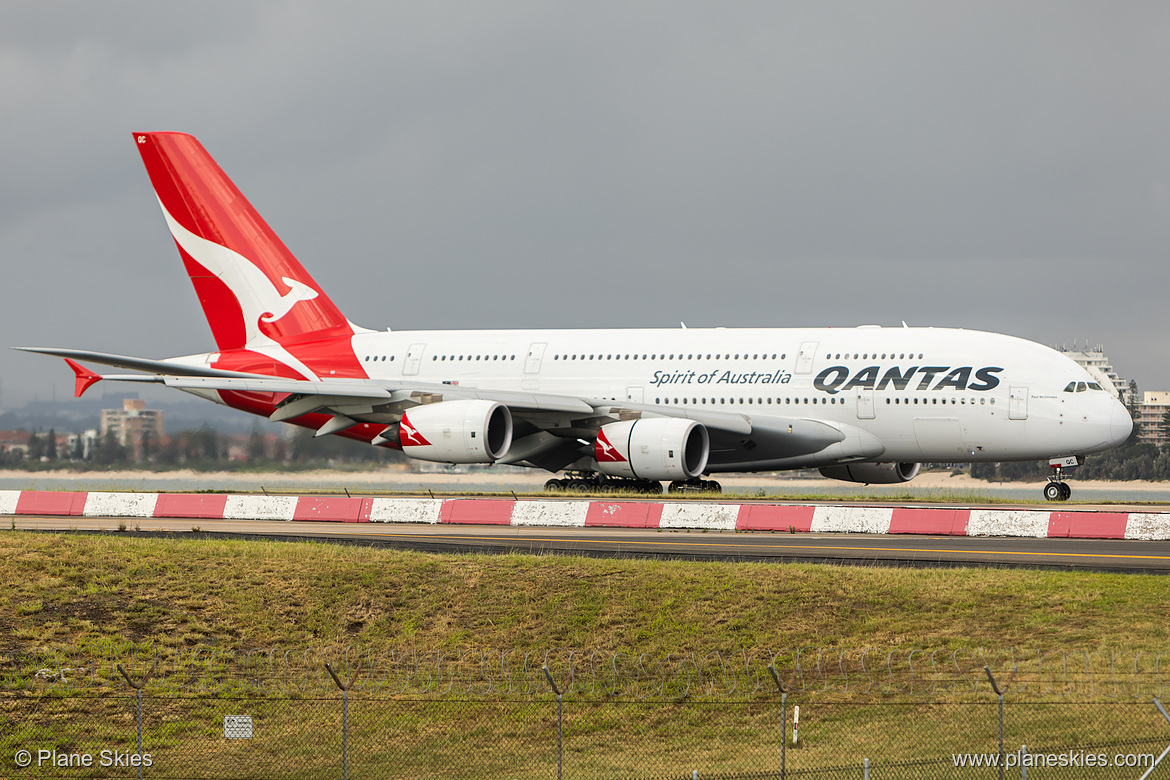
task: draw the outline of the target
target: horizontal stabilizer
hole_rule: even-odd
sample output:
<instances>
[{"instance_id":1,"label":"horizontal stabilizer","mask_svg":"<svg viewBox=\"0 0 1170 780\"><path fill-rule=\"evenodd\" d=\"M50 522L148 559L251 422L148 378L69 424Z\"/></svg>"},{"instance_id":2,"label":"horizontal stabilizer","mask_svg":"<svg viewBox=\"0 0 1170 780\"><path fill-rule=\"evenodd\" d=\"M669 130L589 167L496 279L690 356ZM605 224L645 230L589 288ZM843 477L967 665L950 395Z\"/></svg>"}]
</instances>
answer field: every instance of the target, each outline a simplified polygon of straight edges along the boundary
<instances>
[{"instance_id":1,"label":"horizontal stabilizer","mask_svg":"<svg viewBox=\"0 0 1170 780\"><path fill-rule=\"evenodd\" d=\"M75 387L75 397L80 398L88 388L102 379L100 375L94 373L69 358L65 358L65 361L74 372L76 376Z\"/></svg>"},{"instance_id":2,"label":"horizontal stabilizer","mask_svg":"<svg viewBox=\"0 0 1170 780\"><path fill-rule=\"evenodd\" d=\"M109 366L166 375L210 377L249 377L257 375L242 372L230 371L203 366L185 364L177 362L156 360L74 349L54 348L11 347L16 350L96 363Z\"/></svg>"}]
</instances>

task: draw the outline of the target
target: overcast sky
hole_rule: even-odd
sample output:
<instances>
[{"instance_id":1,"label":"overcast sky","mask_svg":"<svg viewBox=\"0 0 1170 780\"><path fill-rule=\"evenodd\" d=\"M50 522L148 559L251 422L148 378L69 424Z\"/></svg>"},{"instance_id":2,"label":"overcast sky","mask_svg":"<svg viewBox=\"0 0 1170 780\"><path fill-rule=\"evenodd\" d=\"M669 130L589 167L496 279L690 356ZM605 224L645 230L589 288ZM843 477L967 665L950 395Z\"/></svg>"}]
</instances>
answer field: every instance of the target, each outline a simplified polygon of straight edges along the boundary
<instances>
[{"instance_id":1,"label":"overcast sky","mask_svg":"<svg viewBox=\"0 0 1170 780\"><path fill-rule=\"evenodd\" d=\"M1029 2L571 3L19 2L8 1L0 9L0 241L4 274L0 326L4 345L68 346L155 357L206 351L214 345L131 140L134 130L182 130L197 136L349 318L366 327L426 328L694 326L935 325L1000 331L1048 344L1102 343L1118 371L1148 389L1170 389L1167 304L1170 268L1170 3ZM72 392L72 375L60 360L1 350L0 408Z\"/></svg>"}]
</instances>

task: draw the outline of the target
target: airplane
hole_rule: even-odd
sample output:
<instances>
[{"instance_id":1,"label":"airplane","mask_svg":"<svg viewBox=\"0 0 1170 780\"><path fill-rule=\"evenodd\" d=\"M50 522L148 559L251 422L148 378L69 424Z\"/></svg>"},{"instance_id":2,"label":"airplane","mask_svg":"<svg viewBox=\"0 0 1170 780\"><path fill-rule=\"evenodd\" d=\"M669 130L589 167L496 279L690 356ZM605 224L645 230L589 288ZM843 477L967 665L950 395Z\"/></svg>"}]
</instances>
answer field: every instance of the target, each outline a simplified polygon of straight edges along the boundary
<instances>
[{"instance_id":1,"label":"airplane","mask_svg":"<svg viewBox=\"0 0 1170 780\"><path fill-rule=\"evenodd\" d=\"M1048 460L1054 471L1043 491L1049 501L1071 497L1064 471L1128 439L1133 423L1123 404L1070 358L1040 344L992 332L923 327L599 329L577 330L373 331L350 323L193 135L171 132L133 134L163 214L212 331L216 351L157 360L75 349L34 347L16 348L65 358L75 375L76 397L100 380L160 383L255 415L402 451L412 459L455 464L511 464L567 474L547 481L547 490L626 489L649 492L720 490L715 474L816 468L828 478L866 484L904 483L918 475L922 463ZM102 375L82 366L81 361L140 373Z\"/></svg>"}]
</instances>

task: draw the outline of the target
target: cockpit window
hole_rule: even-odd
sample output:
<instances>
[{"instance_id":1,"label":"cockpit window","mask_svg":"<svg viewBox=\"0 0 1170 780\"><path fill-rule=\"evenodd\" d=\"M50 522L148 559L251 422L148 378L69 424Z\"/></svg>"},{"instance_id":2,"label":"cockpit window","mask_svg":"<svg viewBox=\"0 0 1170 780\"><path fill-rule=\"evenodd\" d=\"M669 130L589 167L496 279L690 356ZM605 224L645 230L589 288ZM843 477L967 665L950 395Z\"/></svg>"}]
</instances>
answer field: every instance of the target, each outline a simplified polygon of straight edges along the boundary
<instances>
[{"instance_id":1,"label":"cockpit window","mask_svg":"<svg viewBox=\"0 0 1170 780\"><path fill-rule=\"evenodd\" d=\"M1071 382L1064 388L1063 392L1071 393L1075 392L1076 384L1075 382Z\"/></svg>"},{"instance_id":2,"label":"cockpit window","mask_svg":"<svg viewBox=\"0 0 1170 780\"><path fill-rule=\"evenodd\" d=\"M1103 389L1100 384L1091 381L1088 385L1089 389L1092 390L1100 391Z\"/></svg>"},{"instance_id":3,"label":"cockpit window","mask_svg":"<svg viewBox=\"0 0 1170 780\"><path fill-rule=\"evenodd\" d=\"M1079 382L1077 385L1076 392L1083 392L1087 390L1087 384L1083 382Z\"/></svg>"}]
</instances>

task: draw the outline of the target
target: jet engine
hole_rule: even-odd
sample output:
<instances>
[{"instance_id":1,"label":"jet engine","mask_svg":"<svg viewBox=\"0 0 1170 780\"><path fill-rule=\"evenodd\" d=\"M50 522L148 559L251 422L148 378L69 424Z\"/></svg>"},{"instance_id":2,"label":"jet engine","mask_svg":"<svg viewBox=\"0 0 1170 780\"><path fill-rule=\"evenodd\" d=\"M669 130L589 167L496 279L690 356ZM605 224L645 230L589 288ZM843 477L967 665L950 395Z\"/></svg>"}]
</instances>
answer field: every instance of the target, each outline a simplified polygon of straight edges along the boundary
<instances>
[{"instance_id":1,"label":"jet engine","mask_svg":"<svg viewBox=\"0 0 1170 780\"><path fill-rule=\"evenodd\" d=\"M881 463L857 463L821 468L820 473L826 477L844 481L869 484L891 484L908 482L917 476L920 470L921 464L917 463L900 463L885 462Z\"/></svg>"},{"instance_id":2,"label":"jet engine","mask_svg":"<svg viewBox=\"0 0 1170 780\"><path fill-rule=\"evenodd\" d=\"M509 409L502 404L485 400L463 400L436 403L415 407L404 414L399 426L399 442L405 455L421 460L450 463L491 463L503 456L511 446L513 426Z\"/></svg>"},{"instance_id":3,"label":"jet engine","mask_svg":"<svg viewBox=\"0 0 1170 780\"><path fill-rule=\"evenodd\" d=\"M709 438L706 428L695 421L675 418L649 418L612 423L601 427L595 443L595 454L598 470L609 475L648 480L690 480L702 474L706 467L709 454Z\"/></svg>"}]
</instances>

